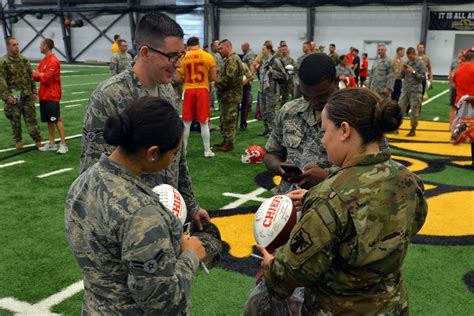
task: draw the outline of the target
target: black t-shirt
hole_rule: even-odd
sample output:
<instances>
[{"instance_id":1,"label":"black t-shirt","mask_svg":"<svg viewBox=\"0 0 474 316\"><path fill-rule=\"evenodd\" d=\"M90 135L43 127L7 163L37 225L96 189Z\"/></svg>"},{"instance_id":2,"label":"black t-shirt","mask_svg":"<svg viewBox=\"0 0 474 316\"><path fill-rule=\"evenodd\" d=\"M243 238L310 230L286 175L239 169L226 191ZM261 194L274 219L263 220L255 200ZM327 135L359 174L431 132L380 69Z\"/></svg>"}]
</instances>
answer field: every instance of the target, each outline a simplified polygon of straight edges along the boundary
<instances>
[{"instance_id":1,"label":"black t-shirt","mask_svg":"<svg viewBox=\"0 0 474 316\"><path fill-rule=\"evenodd\" d=\"M360 60L359 56L356 56L353 61L354 69L353 67L354 71L354 72L356 76L359 76L360 70ZM357 64L357 69L356 67Z\"/></svg>"}]
</instances>

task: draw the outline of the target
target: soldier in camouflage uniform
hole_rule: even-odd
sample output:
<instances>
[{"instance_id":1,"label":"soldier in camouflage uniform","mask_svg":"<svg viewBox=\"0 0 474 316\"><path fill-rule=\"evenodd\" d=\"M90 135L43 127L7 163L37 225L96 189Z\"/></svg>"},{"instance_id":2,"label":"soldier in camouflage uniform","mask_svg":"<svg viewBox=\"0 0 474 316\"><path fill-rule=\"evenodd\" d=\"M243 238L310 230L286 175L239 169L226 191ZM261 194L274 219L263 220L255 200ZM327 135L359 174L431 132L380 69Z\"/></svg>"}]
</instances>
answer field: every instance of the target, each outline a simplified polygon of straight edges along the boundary
<instances>
[{"instance_id":1,"label":"soldier in camouflage uniform","mask_svg":"<svg viewBox=\"0 0 474 316\"><path fill-rule=\"evenodd\" d=\"M108 157L102 154L98 162L87 170L71 185L65 207L65 223L69 244L84 275L84 288L83 315L189 315L191 310L191 285L201 260L211 268L223 247L210 229L197 233L199 237L183 236L183 227L178 218L160 202L159 196L139 175L144 172L157 172L171 163L173 155L179 152L182 141L183 125L176 110L170 103L158 98L145 97L133 101L122 113L109 116L104 132L105 140L118 148ZM162 134L163 129L167 131L166 136ZM209 247L217 244L217 248Z\"/></svg>"},{"instance_id":2,"label":"soldier in camouflage uniform","mask_svg":"<svg viewBox=\"0 0 474 316\"><path fill-rule=\"evenodd\" d=\"M222 143L214 145L215 151L229 152L234 150L235 139L237 119L237 114L238 106L241 101L243 85L243 69L242 62L237 54L233 51L231 42L226 39L219 42L219 49L221 54L224 58L223 64L219 72L219 76L216 84L218 100L221 106L220 112L221 132L223 139Z\"/></svg>"},{"instance_id":3,"label":"soldier in camouflage uniform","mask_svg":"<svg viewBox=\"0 0 474 316\"><path fill-rule=\"evenodd\" d=\"M394 84L394 78L392 62L386 54L386 49L385 45L381 44L378 47L379 58L375 60L370 71L369 76L368 88L378 93L382 98L390 99Z\"/></svg>"},{"instance_id":4,"label":"soldier in camouflage uniform","mask_svg":"<svg viewBox=\"0 0 474 316\"><path fill-rule=\"evenodd\" d=\"M339 55L336 51L336 45L334 44L330 44L329 47L329 54L328 54L333 60L336 65L339 63Z\"/></svg>"},{"instance_id":5,"label":"soldier in camouflage uniform","mask_svg":"<svg viewBox=\"0 0 474 316\"><path fill-rule=\"evenodd\" d=\"M304 42L302 47L303 53L304 54L299 57L298 57L296 61L296 65L294 69L296 75L295 80L295 85L294 98L299 98L301 97L301 93L299 89L298 73L302 63L305 58L311 54L311 42L307 41L308 42Z\"/></svg>"},{"instance_id":6,"label":"soldier in camouflage uniform","mask_svg":"<svg viewBox=\"0 0 474 316\"><path fill-rule=\"evenodd\" d=\"M105 121L110 115L119 113L125 109L130 101L145 96L154 96L167 100L177 108L175 93L171 84L173 72L179 65L179 61L183 53L183 32L181 28L175 21L163 14L151 13L143 17L137 28L135 37L139 48L137 61L131 64L124 72L110 78L99 85L90 97L83 124L82 145L80 172L82 173L98 161L102 153L110 155L115 147L104 143L103 132ZM146 174L142 176L150 187L165 183L177 188L182 195L186 203L188 211L188 219L193 219L198 222L201 217L209 219L207 212L199 206L194 196L184 148L182 148L176 155L169 167L158 173ZM163 24L171 30L169 34L162 35L162 28L154 29L154 24L158 25ZM156 35L150 38L146 35L151 33ZM151 43L156 43L154 48Z\"/></svg>"},{"instance_id":7,"label":"soldier in camouflage uniform","mask_svg":"<svg viewBox=\"0 0 474 316\"><path fill-rule=\"evenodd\" d=\"M248 42L243 42L245 43L242 43L241 47L243 54L242 61L250 68L254 61L256 57L256 54L251 50Z\"/></svg>"},{"instance_id":8,"label":"soldier in camouflage uniform","mask_svg":"<svg viewBox=\"0 0 474 316\"><path fill-rule=\"evenodd\" d=\"M400 98L402 86L402 82L401 75L403 69L403 65L404 63L403 58L405 54L405 48L401 47L398 47L396 52L396 56L394 57L392 62L393 66L394 78L394 84L393 91L391 95L392 99L398 102Z\"/></svg>"},{"instance_id":9,"label":"soldier in camouflage uniform","mask_svg":"<svg viewBox=\"0 0 474 316\"><path fill-rule=\"evenodd\" d=\"M109 66L111 73L112 77L113 76L120 73L124 71L133 60L132 56L127 52L128 48L128 44L127 43L124 39L120 39L118 42L120 51L118 53L114 54L112 58Z\"/></svg>"},{"instance_id":10,"label":"soldier in camouflage uniform","mask_svg":"<svg viewBox=\"0 0 474 316\"><path fill-rule=\"evenodd\" d=\"M264 122L264 131L258 134L265 137L270 134L273 128L275 117L276 98L277 86L275 80L284 78L284 74L282 72L282 67L278 65L279 61L272 53L273 50L271 44L264 44L262 48L262 55L263 57L259 68L260 86L260 100L259 104L260 112Z\"/></svg>"},{"instance_id":11,"label":"soldier in camouflage uniform","mask_svg":"<svg viewBox=\"0 0 474 316\"><path fill-rule=\"evenodd\" d=\"M279 64L282 67L281 72L285 77L282 79L276 79L279 88L279 92L281 97L281 104L282 106L288 102L289 97L290 93L293 94L294 85L293 84L293 79L294 77L292 73L290 74L286 68L289 65L293 66L293 70L296 65L294 59L289 56L289 51L288 46L285 45L280 47L281 54L279 58L278 56Z\"/></svg>"},{"instance_id":12,"label":"soldier in camouflage uniform","mask_svg":"<svg viewBox=\"0 0 474 316\"><path fill-rule=\"evenodd\" d=\"M214 40L211 44L211 51L210 53L213 57L217 65L217 66L218 73L223 64L223 60L221 55L218 50L219 46L219 42L218 40ZM220 107L215 105L216 97L217 90L215 86L215 82L211 82L210 92L211 100L210 108L216 110Z\"/></svg>"},{"instance_id":13,"label":"soldier in camouflage uniform","mask_svg":"<svg viewBox=\"0 0 474 316\"><path fill-rule=\"evenodd\" d=\"M283 194L289 191L296 185L309 186L317 184L325 178L335 168L328 160L326 152L320 141L323 135L321 128L321 112L329 95L336 91L336 77L334 64L328 55L318 54L312 54L304 60L298 73L302 92L305 97L295 99L285 104L276 115L274 128L265 146L266 153L264 161L268 169L276 175L282 176L282 180L279 186L272 191L276 194ZM280 168L282 163L292 163L305 172L294 179Z\"/></svg>"},{"instance_id":14,"label":"soldier in camouflage uniform","mask_svg":"<svg viewBox=\"0 0 474 316\"><path fill-rule=\"evenodd\" d=\"M390 159L390 153L378 151L378 143L386 132L393 131L401 124L402 118L400 109L396 103L387 100L381 101L380 97L367 89L355 88L341 90L330 97L322 115L325 134L322 140L332 162L341 167L324 181L303 195L301 219L293 228L287 243L280 248L274 257L259 245L263 255L264 280L268 294L263 292L247 301L245 315L271 315L278 306L273 301L289 297L296 287L305 287L301 315L407 315L409 305L406 285L401 270L410 240L422 227L427 214L427 205L422 181L402 165ZM289 195L295 198L304 194L303 189ZM381 109L377 110L377 102L381 102Z\"/></svg>"},{"instance_id":15,"label":"soldier in camouflage uniform","mask_svg":"<svg viewBox=\"0 0 474 316\"><path fill-rule=\"evenodd\" d=\"M3 101L5 102L4 113L11 125L12 135L16 143L16 148L19 149L23 148L21 124L21 116L23 115L29 134L34 141L36 148L42 147L40 132L36 117L35 106L35 101L37 97L37 91L35 83L32 77L33 72L30 63L27 58L20 54L19 44L16 38L12 37L7 37L7 47L8 53L0 59L0 94Z\"/></svg>"},{"instance_id":16,"label":"soldier in camouflage uniform","mask_svg":"<svg viewBox=\"0 0 474 316\"><path fill-rule=\"evenodd\" d=\"M401 73L401 78L403 79L402 92L399 103L402 109L402 113L406 115L409 105L411 109L411 129L407 136L415 136L416 128L418 124L418 120L421 110L423 94L422 93L422 82L426 76L427 70L422 60L417 57L415 49L411 47L407 49L408 61L403 66L403 70Z\"/></svg>"}]
</instances>

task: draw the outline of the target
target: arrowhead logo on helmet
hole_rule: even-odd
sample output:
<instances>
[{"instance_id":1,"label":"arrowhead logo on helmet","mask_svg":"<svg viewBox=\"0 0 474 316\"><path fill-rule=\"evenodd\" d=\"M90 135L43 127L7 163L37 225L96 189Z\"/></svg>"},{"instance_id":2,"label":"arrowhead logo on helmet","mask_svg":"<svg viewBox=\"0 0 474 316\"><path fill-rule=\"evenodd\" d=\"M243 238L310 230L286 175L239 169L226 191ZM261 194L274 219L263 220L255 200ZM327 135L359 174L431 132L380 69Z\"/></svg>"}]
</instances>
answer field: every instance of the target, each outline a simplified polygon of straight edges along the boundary
<instances>
[{"instance_id":1,"label":"arrowhead logo on helmet","mask_svg":"<svg viewBox=\"0 0 474 316\"><path fill-rule=\"evenodd\" d=\"M264 246L268 251L272 251L284 245L289 239L292 230L297 221L297 213L290 198L283 195L278 195L264 201L256 212L254 222L254 236L257 244Z\"/></svg>"},{"instance_id":2,"label":"arrowhead logo on helmet","mask_svg":"<svg viewBox=\"0 0 474 316\"><path fill-rule=\"evenodd\" d=\"M264 149L260 146L256 145L251 145L245 150L245 154L241 156L241 159L242 163L250 163L252 164L264 162L263 161L265 154L265 153Z\"/></svg>"},{"instance_id":3,"label":"arrowhead logo on helmet","mask_svg":"<svg viewBox=\"0 0 474 316\"><path fill-rule=\"evenodd\" d=\"M171 212L176 215L183 225L185 223L187 215L187 210L186 205L182 196L177 189L170 185L166 184L161 184L153 188L153 191L159 195L159 201Z\"/></svg>"}]
</instances>

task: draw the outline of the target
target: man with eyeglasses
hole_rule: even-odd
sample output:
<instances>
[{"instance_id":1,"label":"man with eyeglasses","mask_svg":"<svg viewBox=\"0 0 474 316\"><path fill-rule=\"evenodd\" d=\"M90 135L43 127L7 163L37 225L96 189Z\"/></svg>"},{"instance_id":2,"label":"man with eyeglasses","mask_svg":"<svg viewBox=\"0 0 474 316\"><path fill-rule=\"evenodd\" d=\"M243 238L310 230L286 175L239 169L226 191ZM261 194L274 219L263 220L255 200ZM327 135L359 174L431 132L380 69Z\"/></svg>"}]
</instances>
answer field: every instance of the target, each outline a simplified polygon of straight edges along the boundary
<instances>
[{"instance_id":1,"label":"man with eyeglasses","mask_svg":"<svg viewBox=\"0 0 474 316\"><path fill-rule=\"evenodd\" d=\"M173 104L177 110L176 96L171 84L176 70L180 65L180 59L184 56L183 47L183 29L173 20L164 14L153 12L144 15L138 24L135 33L136 42L138 49L136 62L130 64L125 71L102 82L91 95L84 119L82 137L82 148L80 164L80 173L84 172L99 160L102 154L110 155L115 148L105 143L103 132L106 119L111 115L121 113L128 105L129 101L146 96L152 96L159 97ZM194 195L190 175L188 169L184 147L176 154L170 166L162 172L142 175L142 179L152 188L160 184L168 184L178 189L185 201L188 213L187 221L194 220L198 229L202 231L203 225L200 219L210 221L207 211L199 207ZM219 255L212 250L212 242L202 239L209 259ZM110 203L120 203L120 197L117 197L117 201L110 201ZM128 211L124 205L124 212Z\"/></svg>"},{"instance_id":2,"label":"man with eyeglasses","mask_svg":"<svg viewBox=\"0 0 474 316\"><path fill-rule=\"evenodd\" d=\"M284 194L298 187L308 188L315 185L322 181L335 167L328 161L326 152L321 142L323 135L321 128L321 113L329 96L337 90L336 74L334 62L330 57L324 54L310 54L302 62L298 74L300 85L300 90L303 96L286 103L276 115L274 128L266 144L266 154L264 161L268 169L274 174L282 177L281 183L272 191L276 194ZM287 173L282 169L281 164L290 164L296 166L303 172L299 175Z\"/></svg>"}]
</instances>

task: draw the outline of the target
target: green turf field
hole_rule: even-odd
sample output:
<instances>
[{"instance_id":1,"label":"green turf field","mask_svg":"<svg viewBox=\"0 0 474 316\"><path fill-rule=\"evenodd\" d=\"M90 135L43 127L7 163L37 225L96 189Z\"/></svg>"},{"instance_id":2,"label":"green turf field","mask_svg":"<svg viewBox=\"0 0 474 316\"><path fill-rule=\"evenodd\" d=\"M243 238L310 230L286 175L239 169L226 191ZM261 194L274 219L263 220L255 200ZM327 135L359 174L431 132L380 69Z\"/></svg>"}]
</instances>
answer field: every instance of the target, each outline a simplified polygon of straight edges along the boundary
<instances>
[{"instance_id":1,"label":"green turf field","mask_svg":"<svg viewBox=\"0 0 474 316\"><path fill-rule=\"evenodd\" d=\"M68 154L60 156L52 152L43 153L29 148L19 151L9 149L15 145L11 137L9 124L3 115L0 116L0 165L20 161L24 162L0 169L0 245L0 299L9 297L33 305L48 298L81 279L81 273L68 247L64 231L63 208L69 186L78 174L81 139L75 136L81 134L83 116L89 96L98 83L109 77L107 67L79 66L64 65L62 74L63 96L61 112L67 135L73 137L68 142L70 150ZM409 288L412 315L472 315L474 311L474 295L467 288L463 280L464 275L474 269L474 245L453 246L420 244L412 244L405 262L404 271ZM196 196L202 207L210 211L211 215L220 216L220 209L237 198L221 195L225 192L245 194L258 189L255 177L265 171L264 165L242 165L240 157L246 147L252 144L265 145L265 139L256 135L264 128L262 122L251 122L245 132L237 132L237 143L235 153L218 153L214 159L206 160L203 156L202 142L199 133L191 133L188 149L188 160ZM254 277L233 271L233 266L224 265L207 275L200 271L193 286L193 314L198 315L240 315L248 292L254 282ZM471 202L465 201L472 211L473 171L451 163L452 158L450 149L433 153L425 153L402 148L403 142L394 141L393 154L420 160L429 166L419 173L423 180L436 187L431 195L459 190L470 193ZM32 314L38 313L45 306L53 306L50 311L70 315L80 315L82 291L64 300L52 298L40 306L32 307ZM421 118L428 121L447 121L449 111L448 102L449 93L445 93L424 106ZM429 95L434 96L448 89L448 83L436 83ZM73 168L63 173L38 179L38 175L65 168ZM245 267L258 267L259 261L246 258ZM214 131L211 136L211 143L222 141L219 134ZM46 124L40 124L43 139L47 139ZM255 207L260 202L250 201L240 207ZM24 132L24 144L31 144L32 140ZM0 315L9 315L13 312L0 308ZM468 161L468 156L458 156L457 160ZM264 197L270 196L268 190L259 196ZM248 119L253 119L255 107ZM238 264L240 258L230 258ZM234 223L239 224L239 217L235 217ZM213 120L214 125L218 125L218 120ZM215 117L219 114L214 112L211 116ZM11 300L8 306L14 306Z\"/></svg>"}]
</instances>

